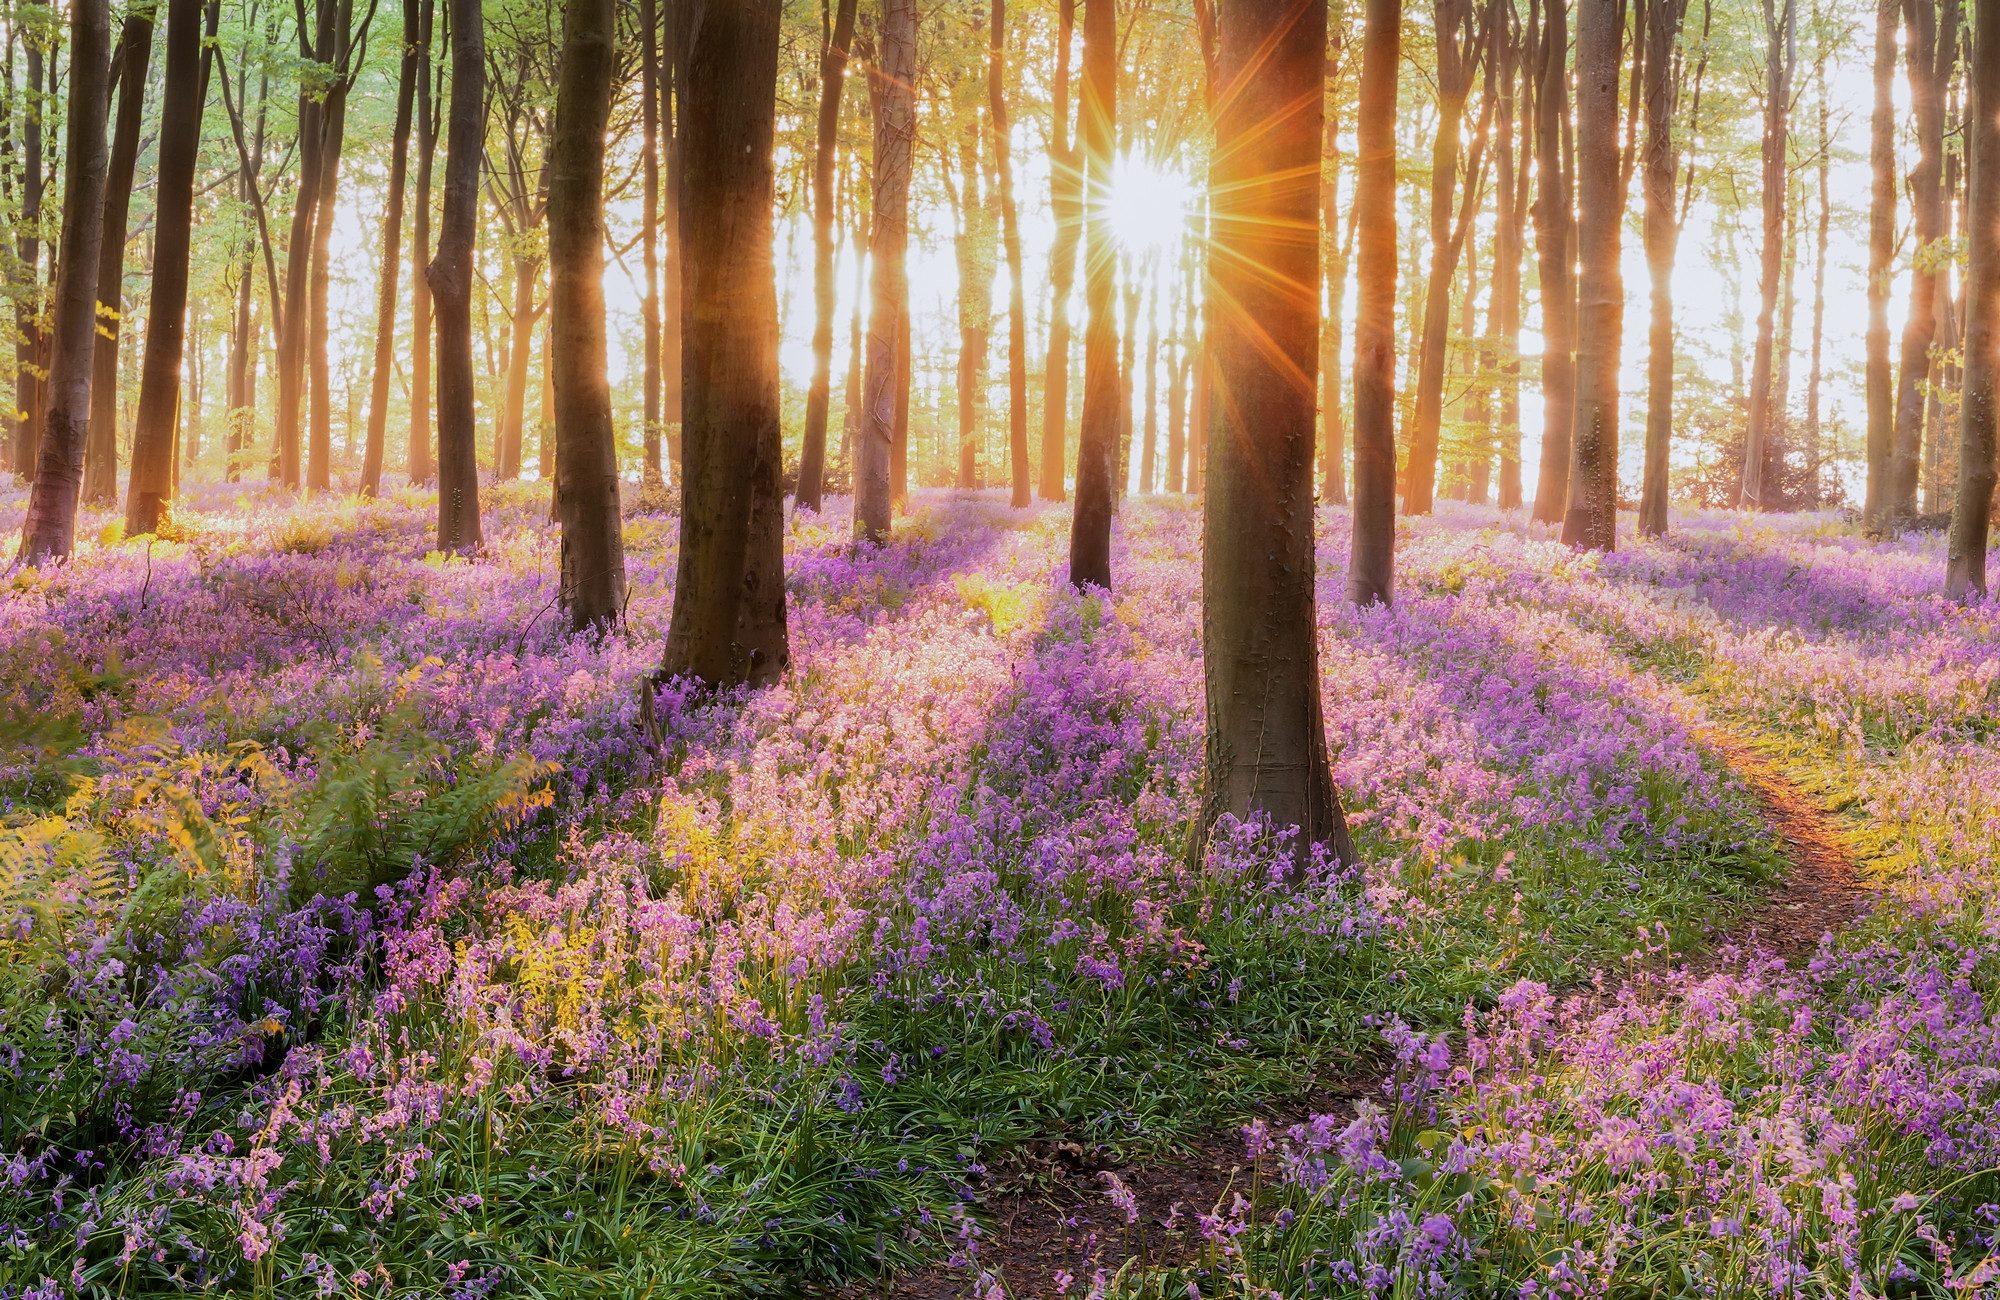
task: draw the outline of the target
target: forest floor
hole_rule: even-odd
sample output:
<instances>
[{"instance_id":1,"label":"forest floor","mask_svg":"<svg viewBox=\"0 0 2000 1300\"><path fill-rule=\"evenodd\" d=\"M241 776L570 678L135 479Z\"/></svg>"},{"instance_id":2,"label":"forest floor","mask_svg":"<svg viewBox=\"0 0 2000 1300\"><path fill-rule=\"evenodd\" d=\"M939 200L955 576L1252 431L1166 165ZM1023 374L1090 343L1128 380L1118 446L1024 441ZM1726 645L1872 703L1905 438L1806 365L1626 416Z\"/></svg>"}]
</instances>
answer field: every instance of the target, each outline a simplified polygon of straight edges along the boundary
<instances>
[{"instance_id":1,"label":"forest floor","mask_svg":"<svg viewBox=\"0 0 2000 1300\"><path fill-rule=\"evenodd\" d=\"M1289 879L1283 835L1228 825L1198 868L1183 853L1202 754L1198 508L1133 500L1119 519L1112 592L1078 596L1061 582L1067 515L972 494L923 494L887 546L854 548L841 510L792 521L786 554L794 671L776 688L712 700L664 691L652 740L638 724L638 683L656 666L671 600L676 520L638 509L625 521L631 607L609 636L572 638L550 619L558 555L539 488L490 493L485 553L467 560L428 555L429 497L292 503L249 490L198 487L170 539L130 542L99 517L72 565L10 576L0 607L0 1218L0 1297L211 1289L255 1294L1045 1296L1986 1293L2000 1273L2000 863L2000 607L1944 602L1936 538L1871 542L1834 517L1683 516L1667 539L1581 556L1514 516L1454 506L1400 525L1396 606L1343 603L1345 515L1321 515L1321 653L1329 736L1361 859Z\"/></svg>"}]
</instances>

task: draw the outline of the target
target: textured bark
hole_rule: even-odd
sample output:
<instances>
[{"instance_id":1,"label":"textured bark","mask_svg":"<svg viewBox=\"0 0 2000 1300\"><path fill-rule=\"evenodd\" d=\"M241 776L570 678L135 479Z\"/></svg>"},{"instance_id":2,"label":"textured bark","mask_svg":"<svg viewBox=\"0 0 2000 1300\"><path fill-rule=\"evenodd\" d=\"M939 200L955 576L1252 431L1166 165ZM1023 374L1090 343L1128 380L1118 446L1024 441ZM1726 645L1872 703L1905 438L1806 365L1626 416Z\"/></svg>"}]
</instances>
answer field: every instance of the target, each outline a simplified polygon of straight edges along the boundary
<instances>
[{"instance_id":1,"label":"textured bark","mask_svg":"<svg viewBox=\"0 0 2000 1300\"><path fill-rule=\"evenodd\" d=\"M680 127L684 187L681 228L685 243L683 416L685 480L677 581L662 672L718 687L765 684L783 675L789 663L784 585L777 313L772 242L773 158L781 0L705 0L686 49L683 120ZM914 50L914 0L893 0L909 30L897 40ZM891 68L912 72L912 63L898 61Z\"/></svg>"},{"instance_id":2,"label":"textured bark","mask_svg":"<svg viewBox=\"0 0 2000 1300\"><path fill-rule=\"evenodd\" d=\"M988 85L1003 250L1008 272L1008 445L1012 505L1023 508L1031 503L1031 482L1027 423L1026 318L1022 252L1012 164L1011 123L1006 96L1006 0L992 0L989 40Z\"/></svg>"},{"instance_id":3,"label":"textured bark","mask_svg":"<svg viewBox=\"0 0 2000 1300\"><path fill-rule=\"evenodd\" d=\"M1366 0L1357 137L1355 212L1357 227L1357 301L1353 390L1354 416L1354 475L1352 537L1348 594L1357 605L1389 604L1393 593L1396 465L1395 430L1395 322L1397 266L1395 200L1395 123L1402 0Z\"/></svg>"},{"instance_id":4,"label":"textured bark","mask_svg":"<svg viewBox=\"0 0 2000 1300\"><path fill-rule=\"evenodd\" d=\"M447 553L477 550L482 542L478 487L472 346L471 293L484 117L485 66L482 17L479 0L449 0L451 82L441 215L437 251L427 273L436 312L437 357L438 549Z\"/></svg>"},{"instance_id":5,"label":"textured bark","mask_svg":"<svg viewBox=\"0 0 2000 1300\"><path fill-rule=\"evenodd\" d=\"M412 484L427 484L436 476L430 435L433 415L431 373L433 310L427 269L431 251L432 180L439 122L433 94L435 65L432 48L436 0L421 0L420 29L416 101L417 159L412 244L413 279L411 301L412 319L410 424L406 459L407 476Z\"/></svg>"},{"instance_id":6,"label":"textured bark","mask_svg":"<svg viewBox=\"0 0 2000 1300\"><path fill-rule=\"evenodd\" d=\"M1646 42L1643 91L1646 136L1640 172L1644 202L1642 238L1648 265L1650 292L1645 453L1638 527L1642 535L1656 537L1666 534L1673 408L1675 330L1673 316L1672 276L1681 229L1675 201L1681 151L1674 135L1679 93L1679 43L1688 0L1654 0L1646 6L1643 31L1636 34Z\"/></svg>"},{"instance_id":7,"label":"textured bark","mask_svg":"<svg viewBox=\"0 0 2000 1300\"><path fill-rule=\"evenodd\" d=\"M182 413L181 378L185 347L193 215L193 189L212 48L203 54L202 0L169 0L165 49L166 76L160 133L153 266L126 513L127 533L133 535L152 533L167 515L175 486L174 434ZM209 36L219 20L219 4L208 9ZM191 403L198 409L199 392Z\"/></svg>"},{"instance_id":8,"label":"textured bark","mask_svg":"<svg viewBox=\"0 0 2000 1300\"><path fill-rule=\"evenodd\" d=\"M914 80L917 13L915 0L884 0L879 55L869 73L874 122L874 190L870 253L873 305L869 317L862 414L854 454L855 537L881 542L891 527L899 403L907 393L909 374L902 362L901 334L908 307L907 254L910 181L914 154Z\"/></svg>"},{"instance_id":9,"label":"textured bark","mask_svg":"<svg viewBox=\"0 0 2000 1300\"><path fill-rule=\"evenodd\" d=\"M405 0L396 107L392 136L386 212L378 284L376 334L360 490L363 496L376 496L379 491L384 459L391 371L394 363L397 292L399 286L402 232L410 134L418 66L422 58L420 35L421 12L415 0Z\"/></svg>"},{"instance_id":10,"label":"textured bark","mask_svg":"<svg viewBox=\"0 0 2000 1300\"><path fill-rule=\"evenodd\" d=\"M1623 13L1620 0L1581 0L1578 7L1576 149L1578 185L1579 319L1571 475L1562 536L1567 544L1608 551L1615 546L1617 470L1619 431L1619 364L1622 333L1623 286L1619 263L1624 207L1619 161L1618 118Z\"/></svg>"},{"instance_id":11,"label":"textured bark","mask_svg":"<svg viewBox=\"0 0 2000 1300\"><path fill-rule=\"evenodd\" d=\"M276 351L277 397L274 432L277 477L283 486L296 490L303 482L305 378L308 319L307 301L314 226L323 174L321 163L324 109L322 100L302 88L296 118L296 162L298 179L287 241L282 314L277 318L278 338ZM302 57L308 61L323 61L332 44L336 11L335 0L318 0L315 28L298 32Z\"/></svg>"},{"instance_id":12,"label":"textured bark","mask_svg":"<svg viewBox=\"0 0 2000 1300\"><path fill-rule=\"evenodd\" d=\"M108 160L105 147L110 47L109 0L73 0L71 8L68 108L65 125L63 219L59 244L48 383L48 402L23 529L19 559L28 566L67 559L72 553L89 415L95 333L96 276Z\"/></svg>"},{"instance_id":13,"label":"textured bark","mask_svg":"<svg viewBox=\"0 0 2000 1300\"><path fill-rule=\"evenodd\" d=\"M1944 233L1943 160L1944 138L1944 93L1956 41L1956 0L1944 0L1942 23L1932 0L1906 0L1907 36L1905 51L1918 158L1908 177L1915 237L1908 314L1901 342L1887 508L1892 518L1906 518L1915 512L1927 385L1932 375L1938 292L1944 269L1939 243Z\"/></svg>"},{"instance_id":14,"label":"textured bark","mask_svg":"<svg viewBox=\"0 0 2000 1300\"><path fill-rule=\"evenodd\" d=\"M820 90L812 183L814 251L814 290L813 371L808 390L796 503L799 507L817 512L823 505L828 417L830 404L832 344L836 309L834 226L834 173L838 144L838 127L843 85L855 26L856 0L840 0L837 11L825 27L820 62Z\"/></svg>"},{"instance_id":15,"label":"textured bark","mask_svg":"<svg viewBox=\"0 0 2000 1300\"><path fill-rule=\"evenodd\" d=\"M1069 554L1069 580L1076 588L1111 587L1110 538L1121 413L1118 327L1116 321L1115 254L1106 207L1116 133L1117 103L1115 0L1084 0L1084 21L1079 149L1084 169L1084 204L1086 309L1084 394L1078 445L1078 465Z\"/></svg>"},{"instance_id":16,"label":"textured bark","mask_svg":"<svg viewBox=\"0 0 2000 1300\"><path fill-rule=\"evenodd\" d=\"M1777 463L1776 425L1784 416L1783 400L1775 400L1775 317L1785 272L1785 227L1789 185L1788 144L1796 0L1763 0L1766 41L1765 111L1762 144L1762 242L1760 262L1760 303L1752 365L1750 402L1737 506L1758 510L1766 507L1766 483L1774 476Z\"/></svg>"},{"instance_id":17,"label":"textured bark","mask_svg":"<svg viewBox=\"0 0 2000 1300\"><path fill-rule=\"evenodd\" d=\"M130 208L154 32L154 13L149 6L128 11L113 61L117 93L105 187L105 210L97 259L97 333L93 361L92 400L82 493L84 502L106 506L116 500L118 448L118 377L123 315L123 272Z\"/></svg>"},{"instance_id":18,"label":"textured bark","mask_svg":"<svg viewBox=\"0 0 2000 1300\"><path fill-rule=\"evenodd\" d=\"M1539 42L1541 65L1536 94L1536 143L1538 190L1534 211L1540 274L1541 311L1544 346L1542 365L1544 428L1533 517L1536 522L1553 523L1563 520L1567 503L1574 408L1577 293L1574 272L1575 245L1571 163L1565 156L1563 133L1569 110L1567 67L1568 24L1566 0L1547 0L1544 29Z\"/></svg>"},{"instance_id":19,"label":"textured bark","mask_svg":"<svg viewBox=\"0 0 2000 1300\"><path fill-rule=\"evenodd\" d=\"M1206 724L1202 833L1224 816L1281 830L1296 827L1295 874L1301 874L1319 845L1346 863L1355 855L1331 776L1323 716L1317 640L1313 508L1320 284L1317 175L1321 146L1326 0L1224 0L1221 10L1217 147L1211 182L1216 207L1209 340L1223 391L1212 397L1210 471L1203 529L1203 623Z\"/></svg>"},{"instance_id":20,"label":"textured bark","mask_svg":"<svg viewBox=\"0 0 2000 1300\"><path fill-rule=\"evenodd\" d=\"M1892 265L1896 243L1895 118L1893 87L1900 0L1877 0L1873 76L1874 94L1870 136L1871 182L1868 299L1865 374L1866 410L1866 491L1864 511L1870 526L1879 529L1886 524L1891 496L1891 462L1894 437L1894 403L1888 313Z\"/></svg>"},{"instance_id":21,"label":"textured bark","mask_svg":"<svg viewBox=\"0 0 2000 1300\"><path fill-rule=\"evenodd\" d=\"M574 629L608 626L619 616L625 597L618 471L609 382L603 286L605 229L603 212L604 160L614 72L615 0L566 0L554 124L547 162L549 177L548 225L551 274L551 328L547 360L557 421L565 432L554 465L556 514L561 531L560 599Z\"/></svg>"},{"instance_id":22,"label":"textured bark","mask_svg":"<svg viewBox=\"0 0 2000 1300\"><path fill-rule=\"evenodd\" d=\"M1974 0L1970 95L1972 103L1967 211L1987 218L1967 222L1969 265L1967 273L1958 493L1949 533L1945 591L1953 599L1986 594L1986 555L1996 477L1996 371L2000 371L2000 226L1991 217L2000 210L2000 0Z\"/></svg>"},{"instance_id":23,"label":"textured bark","mask_svg":"<svg viewBox=\"0 0 2000 1300\"><path fill-rule=\"evenodd\" d=\"M22 278L16 305L15 394L11 434L14 471L23 480L31 479L37 462L41 428L42 388L37 362L43 351L43 334L40 307L40 242L35 232L39 230L45 181L42 107L45 67L42 53L36 43L28 42L25 55L27 89L22 128L23 177L19 216L20 233L16 249Z\"/></svg>"},{"instance_id":24,"label":"textured bark","mask_svg":"<svg viewBox=\"0 0 2000 1300\"><path fill-rule=\"evenodd\" d=\"M1066 436L1068 412L1068 384L1072 332L1069 314L1082 221L1079 161L1071 127L1069 49L1073 38L1076 0L1058 0L1058 27L1052 95L1053 122L1049 148L1052 210L1056 227L1050 260L1051 306L1046 357L1042 441L1038 493L1043 500L1060 501L1066 496Z\"/></svg>"}]
</instances>

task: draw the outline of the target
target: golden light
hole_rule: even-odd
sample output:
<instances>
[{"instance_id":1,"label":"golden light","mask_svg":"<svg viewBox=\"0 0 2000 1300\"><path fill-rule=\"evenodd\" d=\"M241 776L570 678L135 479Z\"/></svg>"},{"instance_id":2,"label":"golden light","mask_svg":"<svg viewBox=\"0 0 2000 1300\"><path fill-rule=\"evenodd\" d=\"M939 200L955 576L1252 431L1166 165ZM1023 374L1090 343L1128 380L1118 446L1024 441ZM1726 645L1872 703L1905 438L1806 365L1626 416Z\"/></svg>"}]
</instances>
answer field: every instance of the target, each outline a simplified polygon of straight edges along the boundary
<instances>
[{"instance_id":1,"label":"golden light","mask_svg":"<svg viewBox=\"0 0 2000 1300\"><path fill-rule=\"evenodd\" d=\"M1114 239L1125 252L1142 255L1160 253L1178 244L1186 236L1186 221L1196 196L1186 175L1148 159L1124 155L1114 161L1106 201L1106 215Z\"/></svg>"}]
</instances>

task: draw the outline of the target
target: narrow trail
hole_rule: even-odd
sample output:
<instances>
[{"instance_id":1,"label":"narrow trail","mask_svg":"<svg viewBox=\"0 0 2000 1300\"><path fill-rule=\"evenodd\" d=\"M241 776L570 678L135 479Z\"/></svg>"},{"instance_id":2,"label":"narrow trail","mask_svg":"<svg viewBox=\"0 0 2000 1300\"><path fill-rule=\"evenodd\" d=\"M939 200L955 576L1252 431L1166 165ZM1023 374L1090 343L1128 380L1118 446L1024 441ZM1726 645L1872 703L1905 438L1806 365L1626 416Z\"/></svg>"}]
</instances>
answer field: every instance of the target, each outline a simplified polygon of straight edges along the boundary
<instances>
[{"instance_id":1,"label":"narrow trail","mask_svg":"<svg viewBox=\"0 0 2000 1300\"><path fill-rule=\"evenodd\" d=\"M1067 1141L1034 1142L999 1161L981 1199L986 1225L969 1267L936 1265L886 1281L853 1285L838 1293L839 1300L988 1300L976 1283L983 1274L1003 1279L1009 1300L1042 1300L1088 1294L1096 1271L1110 1278L1125 1263L1168 1266L1191 1261L1203 1245L1198 1219L1239 1190L1248 1195L1251 1172L1240 1136L1233 1131L1213 1135L1186 1150L1126 1166ZM1842 930L1866 914L1872 899L1861 862L1835 818L1742 732L1710 719L1695 697L1678 692L1678 710L1696 741L1747 788L1788 865L1786 873L1746 906L1702 953L1674 958L1697 975L1719 967L1730 949L1766 952L1795 967L1809 959L1827 933ZM1378 1091L1379 1076L1346 1081L1314 1097L1295 1099L1268 1118L1274 1129L1318 1113L1350 1111L1355 1102Z\"/></svg>"}]
</instances>

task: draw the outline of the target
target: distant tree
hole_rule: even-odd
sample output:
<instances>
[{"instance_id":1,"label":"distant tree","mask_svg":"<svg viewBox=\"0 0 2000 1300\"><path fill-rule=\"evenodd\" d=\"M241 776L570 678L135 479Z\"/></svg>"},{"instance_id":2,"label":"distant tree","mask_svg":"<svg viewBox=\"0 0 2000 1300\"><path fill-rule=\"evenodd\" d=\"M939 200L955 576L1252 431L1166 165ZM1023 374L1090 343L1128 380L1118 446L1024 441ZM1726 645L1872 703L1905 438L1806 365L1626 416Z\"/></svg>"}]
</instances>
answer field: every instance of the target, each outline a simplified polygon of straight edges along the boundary
<instances>
[{"instance_id":1,"label":"distant tree","mask_svg":"<svg viewBox=\"0 0 2000 1300\"><path fill-rule=\"evenodd\" d=\"M1118 327L1114 317L1116 254L1106 213L1117 118L1117 69L1115 0L1084 0L1080 149L1084 171L1085 282L1086 286L1085 382L1069 560L1069 580L1074 587L1111 587L1110 536L1121 407Z\"/></svg>"},{"instance_id":2,"label":"distant tree","mask_svg":"<svg viewBox=\"0 0 2000 1300\"><path fill-rule=\"evenodd\" d=\"M1353 392L1354 416L1354 485L1348 595L1357 605L1388 604L1393 591L1396 469L1395 429L1395 301L1396 295L1395 124L1402 0L1366 0L1357 131L1355 215L1357 226L1357 298Z\"/></svg>"},{"instance_id":3,"label":"distant tree","mask_svg":"<svg viewBox=\"0 0 2000 1300\"><path fill-rule=\"evenodd\" d=\"M408 479L414 484L428 484L436 475L431 436L433 415L432 374L433 301L426 270L431 256L432 177L439 126L439 108L435 101L436 67L432 44L437 0L421 0L418 70L416 96L417 159L412 239L412 346L410 356L410 422L406 463ZM415 5L420 0L404 0Z\"/></svg>"},{"instance_id":4,"label":"distant tree","mask_svg":"<svg viewBox=\"0 0 2000 1300\"><path fill-rule=\"evenodd\" d=\"M812 210L814 241L814 291L813 370L808 389L796 502L801 508L818 511L823 505L827 429L830 404L832 347L836 302L834 244L834 176L842 95L855 25L857 0L839 0L838 8L829 19L825 2L822 6L822 42L819 66L820 88L812 180Z\"/></svg>"},{"instance_id":5,"label":"distant tree","mask_svg":"<svg viewBox=\"0 0 2000 1300\"><path fill-rule=\"evenodd\" d=\"M1043 424L1038 493L1043 500L1060 501L1066 496L1066 456L1071 328L1068 305L1073 289L1077 251L1082 231L1081 172L1070 116L1070 48L1074 33L1076 0L1059 0L1051 103L1052 125L1048 149L1054 237L1050 257L1051 301L1045 369Z\"/></svg>"},{"instance_id":6,"label":"distant tree","mask_svg":"<svg viewBox=\"0 0 2000 1300\"><path fill-rule=\"evenodd\" d=\"M1207 711L1202 833L1223 815L1299 830L1297 865L1303 868L1316 844L1348 863L1355 856L1331 776L1322 710L1317 637L1313 511L1319 317L1319 174L1326 36L1326 0L1224 0L1220 7L1220 78L1213 171L1214 239L1208 330L1219 390L1212 399L1210 462L1203 530L1203 637Z\"/></svg>"},{"instance_id":7,"label":"distant tree","mask_svg":"<svg viewBox=\"0 0 2000 1300\"><path fill-rule=\"evenodd\" d=\"M1025 507L1031 503L1031 475L1027 426L1026 316L1022 253L1012 159L1011 122L1006 93L1007 0L992 0L988 69L988 92L1001 223L1002 246L1008 272L1008 326L1009 458L1012 506Z\"/></svg>"},{"instance_id":8,"label":"distant tree","mask_svg":"<svg viewBox=\"0 0 2000 1300\"><path fill-rule=\"evenodd\" d=\"M105 139L111 43L108 0L73 0L64 151L64 186L48 382L48 405L24 522L19 559L30 566L68 558L73 550L89 415L95 333L96 286L108 158Z\"/></svg>"},{"instance_id":9,"label":"distant tree","mask_svg":"<svg viewBox=\"0 0 2000 1300\"><path fill-rule=\"evenodd\" d=\"M1645 42L1642 90L1646 134L1640 175L1644 199L1643 238L1651 287L1644 467L1638 525L1641 534L1658 538L1666 533L1673 409L1674 360L1673 271L1683 218L1676 208L1681 154L1676 128L1685 57L1681 36L1689 0L1654 0L1642 9L1642 27L1634 37ZM1692 122L1699 113L1701 72L1694 75ZM1706 67L1706 29L1698 67ZM1704 0L1704 30L1711 10L1710 0Z\"/></svg>"},{"instance_id":10,"label":"distant tree","mask_svg":"<svg viewBox=\"0 0 2000 1300\"><path fill-rule=\"evenodd\" d=\"M33 39L25 42L26 83L22 107L22 186L18 216L17 252L20 280L16 287L15 392L12 437L12 462L17 476L29 480L35 475L41 433L44 392L39 371L45 336L42 328L39 230L42 216L44 177L43 109L45 62L40 46Z\"/></svg>"},{"instance_id":11,"label":"distant tree","mask_svg":"<svg viewBox=\"0 0 2000 1300\"><path fill-rule=\"evenodd\" d=\"M485 62L481 0L449 0L451 82L443 198L437 252L426 273L436 309L437 363L438 549L448 553L476 550L482 543L478 490L471 310L473 259L483 145Z\"/></svg>"},{"instance_id":12,"label":"distant tree","mask_svg":"<svg viewBox=\"0 0 2000 1300\"><path fill-rule=\"evenodd\" d=\"M1789 133L1796 48L1796 0L1762 0L1766 40L1761 200L1763 221L1760 267L1760 304L1751 380L1751 393L1738 506L1761 510L1766 504L1765 481L1775 470L1776 426L1784 420L1783 398L1774 398L1775 315L1786 265L1786 217L1789 188Z\"/></svg>"},{"instance_id":13,"label":"distant tree","mask_svg":"<svg viewBox=\"0 0 2000 1300\"><path fill-rule=\"evenodd\" d=\"M1996 477L1996 374L2000 370L2000 225L1992 217L2000 211L2000 0L1974 0L1971 80L1969 212L1986 216L1967 223L1968 258L1958 494L1950 528L1945 589L1949 597L1964 598L1987 593L1986 555Z\"/></svg>"},{"instance_id":14,"label":"distant tree","mask_svg":"<svg viewBox=\"0 0 2000 1300\"><path fill-rule=\"evenodd\" d=\"M680 227L685 244L683 387L684 485L677 578L662 672L717 688L765 684L781 677L789 663L783 560L778 320L773 256L774 141L781 0L726 0L705 4L690 31L682 90ZM896 19L914 25L914 0L894 0L910 8Z\"/></svg>"},{"instance_id":15,"label":"distant tree","mask_svg":"<svg viewBox=\"0 0 2000 1300\"><path fill-rule=\"evenodd\" d=\"M403 0L403 28L382 247L378 284L375 344L360 490L364 496L378 495L384 461L391 371L395 358L396 315L409 144L417 77L424 55L421 30L422 10L416 0Z\"/></svg>"},{"instance_id":16,"label":"distant tree","mask_svg":"<svg viewBox=\"0 0 2000 1300\"><path fill-rule=\"evenodd\" d=\"M1565 149L1564 128L1569 115L1568 68L1568 20L1566 0L1545 0L1544 27L1536 42L1540 63L1535 85L1537 195L1533 213L1537 236L1543 342L1542 379L1544 426L1533 517L1536 522L1559 523L1564 519L1570 476L1571 443L1574 412L1576 325L1575 238L1572 187L1575 164Z\"/></svg>"},{"instance_id":17,"label":"distant tree","mask_svg":"<svg viewBox=\"0 0 2000 1300\"><path fill-rule=\"evenodd\" d=\"M910 378L901 346L908 308L907 254L909 198L915 139L914 96L917 26L916 0L883 0L878 54L870 73L871 104L874 110L874 188L870 257L872 304L869 318L862 412L857 433L854 462L854 529L856 537L879 541L888 536L895 498L899 408L906 400Z\"/></svg>"}]
</instances>

